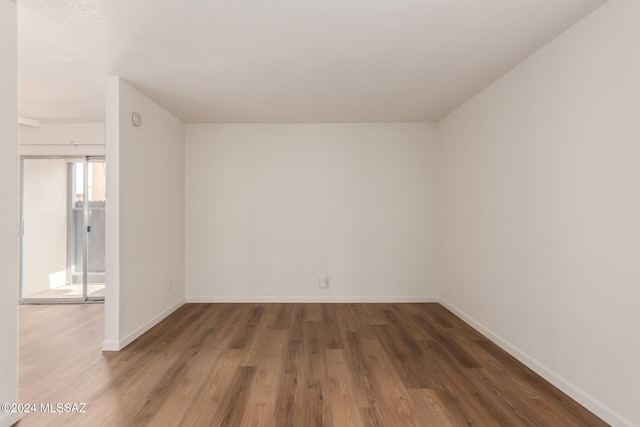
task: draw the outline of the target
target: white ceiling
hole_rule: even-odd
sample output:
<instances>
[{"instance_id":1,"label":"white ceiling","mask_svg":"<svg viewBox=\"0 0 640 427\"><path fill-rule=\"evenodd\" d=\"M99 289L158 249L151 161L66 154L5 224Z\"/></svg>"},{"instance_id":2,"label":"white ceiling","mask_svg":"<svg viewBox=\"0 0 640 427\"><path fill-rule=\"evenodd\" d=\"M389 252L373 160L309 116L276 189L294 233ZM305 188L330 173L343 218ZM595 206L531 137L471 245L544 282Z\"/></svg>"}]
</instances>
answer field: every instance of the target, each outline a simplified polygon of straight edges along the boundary
<instances>
[{"instance_id":1,"label":"white ceiling","mask_svg":"<svg viewBox=\"0 0 640 427\"><path fill-rule=\"evenodd\" d=\"M18 0L19 46L20 115L46 122L104 121L104 75L119 75L186 122L392 122L435 121L446 115L607 0L199 0Z\"/></svg>"}]
</instances>

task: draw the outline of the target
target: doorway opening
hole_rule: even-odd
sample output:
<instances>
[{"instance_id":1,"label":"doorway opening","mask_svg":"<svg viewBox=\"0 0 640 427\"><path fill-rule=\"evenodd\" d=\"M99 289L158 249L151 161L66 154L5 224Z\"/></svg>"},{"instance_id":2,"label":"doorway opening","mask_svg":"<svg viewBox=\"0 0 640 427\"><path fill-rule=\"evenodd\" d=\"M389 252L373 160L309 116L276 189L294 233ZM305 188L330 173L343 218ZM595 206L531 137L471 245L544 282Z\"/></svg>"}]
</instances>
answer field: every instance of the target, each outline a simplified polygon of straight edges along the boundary
<instances>
[{"instance_id":1,"label":"doorway opening","mask_svg":"<svg viewBox=\"0 0 640 427\"><path fill-rule=\"evenodd\" d=\"M106 192L106 165L104 157L21 157L21 210L20 303L71 303L104 301L105 281L105 214Z\"/></svg>"}]
</instances>

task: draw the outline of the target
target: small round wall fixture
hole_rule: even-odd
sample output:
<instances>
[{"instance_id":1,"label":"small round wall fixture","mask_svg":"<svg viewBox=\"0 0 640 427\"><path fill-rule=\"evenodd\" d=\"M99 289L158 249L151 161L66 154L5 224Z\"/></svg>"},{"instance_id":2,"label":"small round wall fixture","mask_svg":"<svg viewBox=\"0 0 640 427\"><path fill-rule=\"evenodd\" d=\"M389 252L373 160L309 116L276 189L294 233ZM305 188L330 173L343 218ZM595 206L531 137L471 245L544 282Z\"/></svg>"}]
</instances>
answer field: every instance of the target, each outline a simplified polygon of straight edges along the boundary
<instances>
[{"instance_id":1,"label":"small round wall fixture","mask_svg":"<svg viewBox=\"0 0 640 427\"><path fill-rule=\"evenodd\" d=\"M142 124L142 116L137 112L133 112L131 117L133 125L136 127L140 127Z\"/></svg>"}]
</instances>

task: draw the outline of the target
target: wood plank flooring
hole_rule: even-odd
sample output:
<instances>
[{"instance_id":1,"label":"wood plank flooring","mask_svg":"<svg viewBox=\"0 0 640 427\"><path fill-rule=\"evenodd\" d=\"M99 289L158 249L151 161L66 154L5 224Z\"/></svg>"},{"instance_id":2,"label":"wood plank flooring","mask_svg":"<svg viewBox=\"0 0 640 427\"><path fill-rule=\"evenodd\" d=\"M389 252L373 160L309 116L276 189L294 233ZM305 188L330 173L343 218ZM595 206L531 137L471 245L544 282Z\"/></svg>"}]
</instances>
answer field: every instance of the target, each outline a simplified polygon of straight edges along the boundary
<instances>
[{"instance_id":1,"label":"wood plank flooring","mask_svg":"<svg viewBox=\"0 0 640 427\"><path fill-rule=\"evenodd\" d=\"M606 426L604 422L525 367L438 304L187 304L119 353L102 353L100 349L103 332L102 305L20 306L19 401L37 403L86 403L85 413L27 413L18 427L39 426L354 426Z\"/></svg>"}]
</instances>

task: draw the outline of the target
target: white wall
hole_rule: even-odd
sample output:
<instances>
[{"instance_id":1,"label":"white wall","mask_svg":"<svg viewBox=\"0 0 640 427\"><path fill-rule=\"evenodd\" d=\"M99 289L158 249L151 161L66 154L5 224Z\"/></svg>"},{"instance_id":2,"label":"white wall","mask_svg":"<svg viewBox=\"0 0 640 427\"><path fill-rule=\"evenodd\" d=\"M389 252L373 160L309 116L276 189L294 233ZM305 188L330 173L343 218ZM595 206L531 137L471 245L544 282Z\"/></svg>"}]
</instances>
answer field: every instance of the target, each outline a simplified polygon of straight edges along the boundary
<instances>
[{"instance_id":1,"label":"white wall","mask_svg":"<svg viewBox=\"0 0 640 427\"><path fill-rule=\"evenodd\" d=\"M19 154L32 156L36 155L49 156L105 156L105 128L104 123L43 123L41 127L37 128L21 125L19 129Z\"/></svg>"},{"instance_id":2,"label":"white wall","mask_svg":"<svg viewBox=\"0 0 640 427\"><path fill-rule=\"evenodd\" d=\"M440 123L444 142L444 278L441 296L444 301L527 363L613 425L640 425L640 261L640 104L640 3L636 0L611 0Z\"/></svg>"},{"instance_id":3,"label":"white wall","mask_svg":"<svg viewBox=\"0 0 640 427\"><path fill-rule=\"evenodd\" d=\"M42 123L40 127L32 127L23 125L19 126L19 143L29 145L33 144L38 145L49 145L56 144L65 145L70 143L84 145L105 145L105 139L104 133L105 129L104 123Z\"/></svg>"},{"instance_id":4,"label":"white wall","mask_svg":"<svg viewBox=\"0 0 640 427\"><path fill-rule=\"evenodd\" d=\"M107 144L107 281L105 301L105 340L103 347L108 350L117 350L128 344L182 304L185 292L184 281L185 237L184 206L185 170L184 123L119 78L109 76L107 84L106 132ZM142 115L143 125L137 128L132 125L131 114L135 111Z\"/></svg>"},{"instance_id":5,"label":"white wall","mask_svg":"<svg viewBox=\"0 0 640 427\"><path fill-rule=\"evenodd\" d=\"M24 229L22 247L22 297L30 297L35 293L66 284L67 256L68 176L67 160L63 159L25 159L23 169L23 213Z\"/></svg>"},{"instance_id":6,"label":"white wall","mask_svg":"<svg viewBox=\"0 0 640 427\"><path fill-rule=\"evenodd\" d=\"M19 181L18 176L17 121L17 19L16 4L8 0L0 0L0 51L2 55L0 62L0 196L2 200L0 204L0 257L2 268L0 268L0 402L17 402L17 303L18 281L18 219L19 215L18 198ZM0 412L0 427L8 426L17 421L20 416Z\"/></svg>"},{"instance_id":7,"label":"white wall","mask_svg":"<svg viewBox=\"0 0 640 427\"><path fill-rule=\"evenodd\" d=\"M436 126L427 124L205 124L187 126L187 301L420 301L433 299L437 294L439 237L437 224L440 210L439 175L439 143ZM325 271L331 279L329 289L319 289L318 274Z\"/></svg>"}]
</instances>

